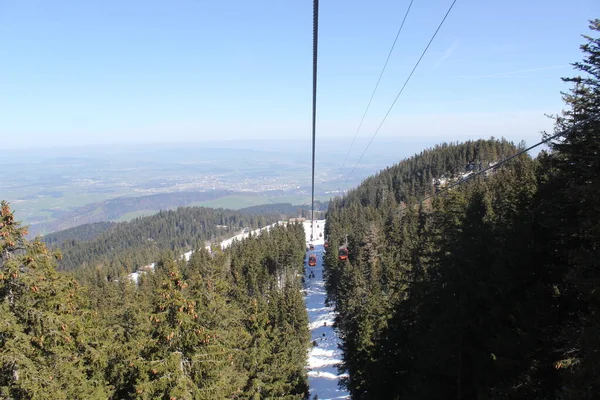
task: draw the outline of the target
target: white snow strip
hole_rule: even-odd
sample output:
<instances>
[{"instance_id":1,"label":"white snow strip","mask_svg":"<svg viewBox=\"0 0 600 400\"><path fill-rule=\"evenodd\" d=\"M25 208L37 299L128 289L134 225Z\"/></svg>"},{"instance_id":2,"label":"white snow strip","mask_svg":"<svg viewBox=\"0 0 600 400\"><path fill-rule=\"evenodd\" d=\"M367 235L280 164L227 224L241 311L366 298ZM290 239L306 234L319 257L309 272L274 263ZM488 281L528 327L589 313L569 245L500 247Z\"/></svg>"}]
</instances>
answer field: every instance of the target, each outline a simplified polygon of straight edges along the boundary
<instances>
[{"instance_id":1,"label":"white snow strip","mask_svg":"<svg viewBox=\"0 0 600 400\"><path fill-rule=\"evenodd\" d=\"M140 274L139 272L135 272L130 274L129 273L129 278L137 284L138 284Z\"/></svg>"},{"instance_id":2,"label":"white snow strip","mask_svg":"<svg viewBox=\"0 0 600 400\"><path fill-rule=\"evenodd\" d=\"M312 221L304 221L307 248L312 243L315 247L314 251L309 249L308 253L317 255L317 265L313 267L307 267L305 279L306 285L304 292L306 306L309 317L309 326L311 333L313 346L307 354L307 371L311 398L316 395L319 400L332 399L349 399L348 392L338 387L339 380L347 374L339 374L338 368L341 362L342 353L339 347L339 340L333 325L335 318L334 307L325 305L326 292L324 287L322 257L324 250L323 245L325 220ZM308 274L312 272L315 276L309 279ZM314 236L311 242L311 232ZM314 232L311 230L314 223Z\"/></svg>"},{"instance_id":3,"label":"white snow strip","mask_svg":"<svg viewBox=\"0 0 600 400\"><path fill-rule=\"evenodd\" d=\"M318 319L310 323L309 324L309 328L311 331L313 330L321 327L332 326L334 322L333 316L329 315L324 315L326 316L321 316L317 318Z\"/></svg>"},{"instance_id":4,"label":"white snow strip","mask_svg":"<svg viewBox=\"0 0 600 400\"><path fill-rule=\"evenodd\" d=\"M339 379L339 376L332 373L327 372L315 371L311 371L307 373L309 377L320 378L335 380Z\"/></svg>"},{"instance_id":5,"label":"white snow strip","mask_svg":"<svg viewBox=\"0 0 600 400\"><path fill-rule=\"evenodd\" d=\"M334 311L334 308L332 307L321 307L317 308L312 308L306 310L309 312L330 312Z\"/></svg>"},{"instance_id":6,"label":"white snow strip","mask_svg":"<svg viewBox=\"0 0 600 400\"><path fill-rule=\"evenodd\" d=\"M328 350L316 347L311 350L311 355L314 356L318 357L319 356L332 357L334 354L334 350Z\"/></svg>"},{"instance_id":7,"label":"white snow strip","mask_svg":"<svg viewBox=\"0 0 600 400\"><path fill-rule=\"evenodd\" d=\"M308 363L312 371L313 370L318 369L323 367L332 366L336 366L340 364L341 360L337 359L327 358L313 357L309 357L308 359Z\"/></svg>"}]
</instances>

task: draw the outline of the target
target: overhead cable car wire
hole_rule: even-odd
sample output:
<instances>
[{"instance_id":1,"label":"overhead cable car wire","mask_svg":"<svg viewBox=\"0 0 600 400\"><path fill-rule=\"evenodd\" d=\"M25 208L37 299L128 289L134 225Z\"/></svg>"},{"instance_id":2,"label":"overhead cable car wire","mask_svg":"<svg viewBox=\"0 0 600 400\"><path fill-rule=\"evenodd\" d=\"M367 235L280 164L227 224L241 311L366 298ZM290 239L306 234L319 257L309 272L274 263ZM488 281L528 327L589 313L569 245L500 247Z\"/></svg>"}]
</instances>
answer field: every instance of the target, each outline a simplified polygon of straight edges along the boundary
<instances>
[{"instance_id":1,"label":"overhead cable car wire","mask_svg":"<svg viewBox=\"0 0 600 400\"><path fill-rule=\"evenodd\" d=\"M351 172L348 176L346 180L349 180L368 149L392 110L398 99L404 90L427 51L453 8L457 0L454 0L448 9L446 13L424 50L403 85L400 90L395 99L389 108L381 122L375 131L366 147L362 153L354 167Z\"/></svg>"},{"instance_id":2,"label":"overhead cable car wire","mask_svg":"<svg viewBox=\"0 0 600 400\"><path fill-rule=\"evenodd\" d=\"M313 240L314 232L314 203L315 181L315 157L316 135L316 109L317 87L317 65L318 43L318 22L319 0L313 0L313 83L312 106L312 178L311 215L311 241Z\"/></svg>"},{"instance_id":3,"label":"overhead cable car wire","mask_svg":"<svg viewBox=\"0 0 600 400\"><path fill-rule=\"evenodd\" d=\"M400 34L402 32L405 22L413 4L414 0L411 0L405 14L388 54L375 86L373 90L369 100L366 108L363 114L357 129L352 140L350 147L340 168L339 173L341 174L346 163L349 155L352 149L358 134L362 126L373 99L386 68L394 49Z\"/></svg>"},{"instance_id":4,"label":"overhead cable car wire","mask_svg":"<svg viewBox=\"0 0 600 400\"><path fill-rule=\"evenodd\" d=\"M559 137L568 135L576 129L589 122L596 120L600 121L600 113L596 113L585 119L576 123L571 127L553 135L535 144L512 155L506 158L501 160L497 163L464 178L431 195L425 197L416 203L418 205L424 202L448 191L453 188L489 171L498 168L503 164L539 146ZM401 212L406 210L409 206L407 206L399 211Z\"/></svg>"}]
</instances>

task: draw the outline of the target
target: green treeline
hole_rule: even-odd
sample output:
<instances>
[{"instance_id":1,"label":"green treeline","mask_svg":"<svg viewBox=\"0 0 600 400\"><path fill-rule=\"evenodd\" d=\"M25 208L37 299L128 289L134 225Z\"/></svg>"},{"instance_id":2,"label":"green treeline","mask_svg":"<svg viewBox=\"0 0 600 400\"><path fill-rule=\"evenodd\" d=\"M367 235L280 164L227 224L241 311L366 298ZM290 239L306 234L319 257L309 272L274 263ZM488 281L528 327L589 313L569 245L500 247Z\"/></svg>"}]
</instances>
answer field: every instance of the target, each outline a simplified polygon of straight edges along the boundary
<instances>
[{"instance_id":1,"label":"green treeline","mask_svg":"<svg viewBox=\"0 0 600 400\"><path fill-rule=\"evenodd\" d=\"M153 272L141 275L138 286L129 279L126 269L112 265L78 269L75 277L55 270L61 254L50 252L44 243L25 239L26 231L16 222L8 204L2 202L0 220L0 398L13 399L258 399L267 398L300 399L307 397L308 389L304 368L309 339L308 322L302 295L300 277L303 272L304 232L300 224L273 227L270 231L235 244L225 251L215 248L212 254L202 248L192 254L189 262L177 261L172 251L163 255Z\"/></svg>"},{"instance_id":2,"label":"green treeline","mask_svg":"<svg viewBox=\"0 0 600 400\"><path fill-rule=\"evenodd\" d=\"M88 266L94 267L99 264L119 266L123 266L131 273L141 266L149 264L155 260L166 250L182 253L205 241L213 241L221 237L229 237L238 233L242 229L247 227L254 229L277 222L279 215L246 213L229 210L200 207L181 207L176 210L162 211L152 216L140 217L128 222L105 224L86 225L44 236L42 240L54 247L60 247L63 257L59 263L59 270L71 270ZM88 236L92 240L83 240Z\"/></svg>"},{"instance_id":3,"label":"green treeline","mask_svg":"<svg viewBox=\"0 0 600 400\"><path fill-rule=\"evenodd\" d=\"M535 160L525 155L420 205L415 199L436 191L437 178L458 178L469 171L513 153L518 149L506 142L490 140L440 146L409 159L365 181L359 188L330 203L326 228L332 246L326 257L328 295L339 311L337 322L344 352L343 367L349 374L346 384L354 399L598 399L600 390L600 124L597 120L574 126L600 112L600 39L586 37L584 61L573 64L581 76L564 80L574 85L563 97L567 108L556 120L556 132L574 127L570 135L556 140ZM337 260L337 249L348 236L349 262ZM591 23L592 31L600 32L600 19Z\"/></svg>"},{"instance_id":4,"label":"green treeline","mask_svg":"<svg viewBox=\"0 0 600 400\"><path fill-rule=\"evenodd\" d=\"M309 219L311 215L311 204L303 205L293 205L290 203L275 203L273 204L267 204L247 207L239 210L240 212L260 214L278 214L282 220L283 219L302 217ZM315 200L314 204L315 218L317 220L317 212L321 219L327 209L328 202L322 202L318 200Z\"/></svg>"}]
</instances>

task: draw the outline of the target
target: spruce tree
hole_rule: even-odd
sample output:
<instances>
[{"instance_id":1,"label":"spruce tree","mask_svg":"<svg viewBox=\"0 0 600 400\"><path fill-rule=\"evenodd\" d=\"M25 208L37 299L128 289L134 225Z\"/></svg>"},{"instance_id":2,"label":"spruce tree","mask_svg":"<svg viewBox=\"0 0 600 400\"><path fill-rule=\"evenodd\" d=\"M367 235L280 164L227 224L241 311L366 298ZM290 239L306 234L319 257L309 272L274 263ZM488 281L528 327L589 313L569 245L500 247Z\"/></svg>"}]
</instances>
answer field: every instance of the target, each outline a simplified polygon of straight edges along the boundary
<instances>
[{"instance_id":1,"label":"spruce tree","mask_svg":"<svg viewBox=\"0 0 600 400\"><path fill-rule=\"evenodd\" d=\"M110 392L101 378L91 370L86 370L87 337L81 323L79 288L76 282L58 273L55 268L59 253L50 252L44 244L38 240L31 242L25 238L26 230L16 221L8 203L3 200L0 204L0 302L0 397L44 399L51 393L55 399L107 398Z\"/></svg>"},{"instance_id":2,"label":"spruce tree","mask_svg":"<svg viewBox=\"0 0 600 400\"><path fill-rule=\"evenodd\" d=\"M564 390L572 396L587 399L595 398L600 387L600 357L598 353L600 346L600 296L597 289L600 278L600 231L598 222L600 218L600 124L598 117L600 109L600 19L590 21L591 36L584 35L585 43L580 47L584 54L583 60L572 65L581 75L562 79L574 86L562 96L567 108L556 120L556 131L571 129L574 125L590 118L596 118L582 124L551 144L551 153L542 159L542 165L548 172L542 176L541 198L537 216L544 251L550 253L551 257L546 256L547 265L555 274L555 288L561 312L556 314L554 347L559 349L555 361L555 368L565 372L563 376L567 384Z\"/></svg>"}]
</instances>

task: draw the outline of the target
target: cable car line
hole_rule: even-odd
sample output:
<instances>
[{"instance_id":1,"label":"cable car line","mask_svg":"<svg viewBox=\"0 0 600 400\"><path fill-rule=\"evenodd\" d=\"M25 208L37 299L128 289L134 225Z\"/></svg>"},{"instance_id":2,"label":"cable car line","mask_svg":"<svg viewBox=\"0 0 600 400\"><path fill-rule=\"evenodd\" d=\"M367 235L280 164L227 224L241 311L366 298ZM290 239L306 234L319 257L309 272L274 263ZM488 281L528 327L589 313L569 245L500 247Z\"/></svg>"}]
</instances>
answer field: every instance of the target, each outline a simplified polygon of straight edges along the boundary
<instances>
[{"instance_id":1,"label":"cable car line","mask_svg":"<svg viewBox=\"0 0 600 400\"><path fill-rule=\"evenodd\" d=\"M369 100L366 108L363 114L357 129L352 140L350 147L340 168L339 173L341 174L346 163L349 155L352 149L358 134L362 126L373 99L386 68L394 49L400 34L402 32L405 22L413 4L414 0L411 0L405 14L388 54L375 86Z\"/></svg>"},{"instance_id":2,"label":"cable car line","mask_svg":"<svg viewBox=\"0 0 600 400\"><path fill-rule=\"evenodd\" d=\"M389 108L381 122L375 131L366 147L362 153L354 167L351 172L345 180L349 180L368 149L392 110L398 99L404 90L427 51L453 8L457 0L454 0L448 9L445 15L441 21L421 55L403 85L393 102Z\"/></svg>"},{"instance_id":3,"label":"cable car line","mask_svg":"<svg viewBox=\"0 0 600 400\"><path fill-rule=\"evenodd\" d=\"M317 86L317 65L318 43L318 22L319 0L313 0L313 83L312 106L312 178L311 215L311 240L313 240L314 232L314 203L315 181L315 157L316 135L316 108Z\"/></svg>"},{"instance_id":4,"label":"cable car line","mask_svg":"<svg viewBox=\"0 0 600 400\"><path fill-rule=\"evenodd\" d=\"M572 126L541 141L506 158L497 163L460 180L433 194L425 197L415 204L421 204L426 201L446 192L455 187L470 180L475 177L497 168L503 164L537 147L561 136L566 136L573 132L574 130L587 123L596 120L600 121L600 112L595 114L594 114L584 120L577 122ZM401 212L405 211L410 206L406 206L399 211Z\"/></svg>"}]
</instances>

